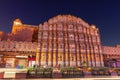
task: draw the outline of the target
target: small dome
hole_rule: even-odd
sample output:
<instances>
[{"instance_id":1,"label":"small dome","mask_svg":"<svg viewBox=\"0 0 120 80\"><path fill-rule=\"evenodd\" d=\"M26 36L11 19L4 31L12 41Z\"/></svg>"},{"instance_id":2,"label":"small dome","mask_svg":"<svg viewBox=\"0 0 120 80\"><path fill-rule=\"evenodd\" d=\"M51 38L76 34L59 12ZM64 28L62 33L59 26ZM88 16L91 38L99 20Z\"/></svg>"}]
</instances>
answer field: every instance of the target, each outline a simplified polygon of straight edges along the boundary
<instances>
[{"instance_id":1,"label":"small dome","mask_svg":"<svg viewBox=\"0 0 120 80\"><path fill-rule=\"evenodd\" d=\"M15 19L13 23L15 24L13 25L22 25L22 23L20 19Z\"/></svg>"}]
</instances>

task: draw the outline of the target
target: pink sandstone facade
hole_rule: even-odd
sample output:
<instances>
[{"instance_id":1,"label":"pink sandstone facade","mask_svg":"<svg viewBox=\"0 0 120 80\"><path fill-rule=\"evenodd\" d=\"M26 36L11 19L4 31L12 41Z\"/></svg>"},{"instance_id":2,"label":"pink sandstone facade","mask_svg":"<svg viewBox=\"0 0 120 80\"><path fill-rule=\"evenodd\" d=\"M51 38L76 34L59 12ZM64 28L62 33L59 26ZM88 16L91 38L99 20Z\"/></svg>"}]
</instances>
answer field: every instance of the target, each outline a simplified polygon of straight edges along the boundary
<instances>
[{"instance_id":1,"label":"pink sandstone facade","mask_svg":"<svg viewBox=\"0 0 120 80\"><path fill-rule=\"evenodd\" d=\"M81 66L94 67L120 67L120 45L118 45L114 47L107 46L103 46L101 45L100 32L98 28L94 25L90 25L84 21L80 18L74 16L68 15L58 15L41 24L38 26L23 24L20 19L16 19L13 21L12 32L7 34L1 31L0 32L0 63L1 65L4 61L6 63L5 67L16 67L17 65L21 65L25 67L30 66L32 66L36 64L42 66L46 65L54 67L59 64L60 65L65 67L66 66L77 67L75 66L83 67Z\"/></svg>"},{"instance_id":2,"label":"pink sandstone facade","mask_svg":"<svg viewBox=\"0 0 120 80\"><path fill-rule=\"evenodd\" d=\"M0 31L0 40L7 40L8 34L2 31Z\"/></svg>"},{"instance_id":3,"label":"pink sandstone facade","mask_svg":"<svg viewBox=\"0 0 120 80\"><path fill-rule=\"evenodd\" d=\"M100 37L99 30L96 26L92 25L90 25L81 19L80 18L69 15L59 15L57 16L52 18L42 24L39 25L38 38L38 50L36 58L37 64L42 65L55 66L58 64L62 66L83 66L83 63L86 63L86 66L95 67L102 67L104 66L102 53Z\"/></svg>"},{"instance_id":4,"label":"pink sandstone facade","mask_svg":"<svg viewBox=\"0 0 120 80\"><path fill-rule=\"evenodd\" d=\"M36 42L32 43L34 42L24 42L10 41L0 41L0 63L3 61L7 62L6 63L5 67L16 67L17 65L21 65L25 67L32 65L34 65L30 63L33 62L35 62L35 59L31 61L31 60L28 59L32 56L31 55L34 57L37 55L35 55L37 47L37 43Z\"/></svg>"},{"instance_id":5,"label":"pink sandstone facade","mask_svg":"<svg viewBox=\"0 0 120 80\"><path fill-rule=\"evenodd\" d=\"M13 22L12 32L9 34L8 39L11 41L23 41L32 42L34 31L39 27L37 26L30 25L26 24L23 24L20 19L15 19Z\"/></svg>"},{"instance_id":6,"label":"pink sandstone facade","mask_svg":"<svg viewBox=\"0 0 120 80\"><path fill-rule=\"evenodd\" d=\"M120 45L115 45L117 46L103 46L103 54L104 62L106 67L120 67Z\"/></svg>"}]
</instances>

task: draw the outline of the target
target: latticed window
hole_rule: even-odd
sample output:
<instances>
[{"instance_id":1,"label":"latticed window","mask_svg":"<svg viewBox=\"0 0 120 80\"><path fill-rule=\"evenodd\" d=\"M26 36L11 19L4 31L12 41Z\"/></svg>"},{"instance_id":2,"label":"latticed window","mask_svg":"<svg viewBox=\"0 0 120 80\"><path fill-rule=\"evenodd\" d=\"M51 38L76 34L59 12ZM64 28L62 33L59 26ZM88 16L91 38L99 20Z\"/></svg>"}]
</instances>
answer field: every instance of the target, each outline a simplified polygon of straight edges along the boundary
<instances>
[{"instance_id":1,"label":"latticed window","mask_svg":"<svg viewBox=\"0 0 120 80\"><path fill-rule=\"evenodd\" d=\"M94 30L92 29L90 29L90 33L93 35L94 34Z\"/></svg>"},{"instance_id":2,"label":"latticed window","mask_svg":"<svg viewBox=\"0 0 120 80\"><path fill-rule=\"evenodd\" d=\"M19 48L21 48L21 44L19 44Z\"/></svg>"},{"instance_id":3,"label":"latticed window","mask_svg":"<svg viewBox=\"0 0 120 80\"><path fill-rule=\"evenodd\" d=\"M84 26L83 31L84 29L84 33L86 33L86 29L87 30Z\"/></svg>"},{"instance_id":4,"label":"latticed window","mask_svg":"<svg viewBox=\"0 0 120 80\"><path fill-rule=\"evenodd\" d=\"M79 34L79 39L80 41L84 41L84 35L83 34Z\"/></svg>"},{"instance_id":5,"label":"latticed window","mask_svg":"<svg viewBox=\"0 0 120 80\"><path fill-rule=\"evenodd\" d=\"M58 30L62 30L62 26L63 28L62 24L58 24L57 29Z\"/></svg>"},{"instance_id":6,"label":"latticed window","mask_svg":"<svg viewBox=\"0 0 120 80\"><path fill-rule=\"evenodd\" d=\"M74 57L72 55L72 61L74 61Z\"/></svg>"},{"instance_id":7,"label":"latticed window","mask_svg":"<svg viewBox=\"0 0 120 80\"><path fill-rule=\"evenodd\" d=\"M26 45L24 45L24 49L26 49ZM33 48L33 46L30 47Z\"/></svg>"},{"instance_id":8,"label":"latticed window","mask_svg":"<svg viewBox=\"0 0 120 80\"><path fill-rule=\"evenodd\" d=\"M95 52L96 51L98 51L98 45L94 45Z\"/></svg>"},{"instance_id":9,"label":"latticed window","mask_svg":"<svg viewBox=\"0 0 120 80\"><path fill-rule=\"evenodd\" d=\"M75 45L73 43L71 46L72 49L75 49Z\"/></svg>"},{"instance_id":10,"label":"latticed window","mask_svg":"<svg viewBox=\"0 0 120 80\"><path fill-rule=\"evenodd\" d=\"M68 45L66 43L65 45L65 49L68 49Z\"/></svg>"},{"instance_id":11,"label":"latticed window","mask_svg":"<svg viewBox=\"0 0 120 80\"><path fill-rule=\"evenodd\" d=\"M64 34L64 38L67 38L67 34Z\"/></svg>"},{"instance_id":12,"label":"latticed window","mask_svg":"<svg viewBox=\"0 0 120 80\"><path fill-rule=\"evenodd\" d=\"M77 26L76 25L73 27L75 32L77 31Z\"/></svg>"},{"instance_id":13,"label":"latticed window","mask_svg":"<svg viewBox=\"0 0 120 80\"><path fill-rule=\"evenodd\" d=\"M52 30L52 25L50 25L49 28L49 30Z\"/></svg>"},{"instance_id":14,"label":"latticed window","mask_svg":"<svg viewBox=\"0 0 120 80\"><path fill-rule=\"evenodd\" d=\"M10 48L10 45L8 45L8 48Z\"/></svg>"},{"instance_id":15,"label":"latticed window","mask_svg":"<svg viewBox=\"0 0 120 80\"><path fill-rule=\"evenodd\" d=\"M87 34L89 34L89 29L87 27Z\"/></svg>"},{"instance_id":16,"label":"latticed window","mask_svg":"<svg viewBox=\"0 0 120 80\"><path fill-rule=\"evenodd\" d=\"M61 43L60 48L63 49L63 44L62 45Z\"/></svg>"},{"instance_id":17,"label":"latticed window","mask_svg":"<svg viewBox=\"0 0 120 80\"><path fill-rule=\"evenodd\" d=\"M53 25L53 30L56 30L56 24Z\"/></svg>"},{"instance_id":18,"label":"latticed window","mask_svg":"<svg viewBox=\"0 0 120 80\"><path fill-rule=\"evenodd\" d=\"M53 34L53 38L56 38L57 36L55 31Z\"/></svg>"},{"instance_id":19,"label":"latticed window","mask_svg":"<svg viewBox=\"0 0 120 80\"><path fill-rule=\"evenodd\" d=\"M62 44L58 44L58 47L61 49L65 48L64 47L64 45Z\"/></svg>"},{"instance_id":20,"label":"latticed window","mask_svg":"<svg viewBox=\"0 0 120 80\"><path fill-rule=\"evenodd\" d=\"M81 50L86 50L86 48L85 44L81 44L83 45L79 45L81 46Z\"/></svg>"},{"instance_id":21,"label":"latticed window","mask_svg":"<svg viewBox=\"0 0 120 80\"><path fill-rule=\"evenodd\" d=\"M96 41L96 36L92 36L93 43L94 42Z\"/></svg>"},{"instance_id":22,"label":"latticed window","mask_svg":"<svg viewBox=\"0 0 120 80\"><path fill-rule=\"evenodd\" d=\"M75 35L75 40L78 41L78 37L79 36Z\"/></svg>"},{"instance_id":23,"label":"latticed window","mask_svg":"<svg viewBox=\"0 0 120 80\"><path fill-rule=\"evenodd\" d=\"M94 47L95 53L98 53L99 51L99 45L95 45Z\"/></svg>"},{"instance_id":24,"label":"latticed window","mask_svg":"<svg viewBox=\"0 0 120 80\"><path fill-rule=\"evenodd\" d=\"M59 55L58 58L59 61L62 61L62 55Z\"/></svg>"},{"instance_id":25,"label":"latticed window","mask_svg":"<svg viewBox=\"0 0 120 80\"><path fill-rule=\"evenodd\" d=\"M44 44L43 47L46 48L47 48L47 44Z\"/></svg>"},{"instance_id":26,"label":"latticed window","mask_svg":"<svg viewBox=\"0 0 120 80\"><path fill-rule=\"evenodd\" d=\"M47 51L47 44L43 44L42 48L43 48L44 51Z\"/></svg>"},{"instance_id":27,"label":"latticed window","mask_svg":"<svg viewBox=\"0 0 120 80\"><path fill-rule=\"evenodd\" d=\"M44 25L43 28L43 30L48 30L48 25Z\"/></svg>"},{"instance_id":28,"label":"latticed window","mask_svg":"<svg viewBox=\"0 0 120 80\"><path fill-rule=\"evenodd\" d=\"M5 48L5 45L3 43L2 48Z\"/></svg>"},{"instance_id":29,"label":"latticed window","mask_svg":"<svg viewBox=\"0 0 120 80\"><path fill-rule=\"evenodd\" d=\"M39 32L39 38L42 38L42 32Z\"/></svg>"},{"instance_id":30,"label":"latticed window","mask_svg":"<svg viewBox=\"0 0 120 80\"><path fill-rule=\"evenodd\" d=\"M48 33L47 32L43 32L43 37L48 37Z\"/></svg>"},{"instance_id":31,"label":"latticed window","mask_svg":"<svg viewBox=\"0 0 120 80\"><path fill-rule=\"evenodd\" d=\"M74 44L70 44L69 47L69 48L71 52L75 52L75 45Z\"/></svg>"},{"instance_id":32,"label":"latticed window","mask_svg":"<svg viewBox=\"0 0 120 80\"><path fill-rule=\"evenodd\" d=\"M49 44L49 50L52 51L52 44Z\"/></svg>"},{"instance_id":33,"label":"latticed window","mask_svg":"<svg viewBox=\"0 0 120 80\"><path fill-rule=\"evenodd\" d=\"M51 31L49 34L49 37L51 40L53 35Z\"/></svg>"},{"instance_id":34,"label":"latticed window","mask_svg":"<svg viewBox=\"0 0 120 80\"><path fill-rule=\"evenodd\" d=\"M13 48L16 48L16 44L15 45L14 43Z\"/></svg>"},{"instance_id":35,"label":"latticed window","mask_svg":"<svg viewBox=\"0 0 120 80\"><path fill-rule=\"evenodd\" d=\"M62 32L58 32L58 34L57 32L58 38L63 38L63 33Z\"/></svg>"},{"instance_id":36,"label":"latticed window","mask_svg":"<svg viewBox=\"0 0 120 80\"><path fill-rule=\"evenodd\" d=\"M68 25L68 30L73 30L73 25Z\"/></svg>"},{"instance_id":37,"label":"latticed window","mask_svg":"<svg viewBox=\"0 0 120 80\"><path fill-rule=\"evenodd\" d=\"M98 35L98 31L96 29L95 31L95 35Z\"/></svg>"},{"instance_id":38,"label":"latticed window","mask_svg":"<svg viewBox=\"0 0 120 80\"><path fill-rule=\"evenodd\" d=\"M53 52L56 52L58 47L57 46L54 42L53 49L52 47Z\"/></svg>"},{"instance_id":39,"label":"latticed window","mask_svg":"<svg viewBox=\"0 0 120 80\"><path fill-rule=\"evenodd\" d=\"M82 25L79 25L78 28L78 32L82 32L83 30L82 29Z\"/></svg>"},{"instance_id":40,"label":"latticed window","mask_svg":"<svg viewBox=\"0 0 120 80\"><path fill-rule=\"evenodd\" d=\"M62 56L60 56L60 61L62 61Z\"/></svg>"},{"instance_id":41,"label":"latticed window","mask_svg":"<svg viewBox=\"0 0 120 80\"><path fill-rule=\"evenodd\" d=\"M3 45L0 45L0 49L2 46ZM1 44L1 43L0 42L0 44Z\"/></svg>"},{"instance_id":42,"label":"latticed window","mask_svg":"<svg viewBox=\"0 0 120 80\"><path fill-rule=\"evenodd\" d=\"M70 39L74 39L74 34L70 33L69 36Z\"/></svg>"},{"instance_id":43,"label":"latticed window","mask_svg":"<svg viewBox=\"0 0 120 80\"><path fill-rule=\"evenodd\" d=\"M100 39L97 35L97 42L100 42Z\"/></svg>"},{"instance_id":44,"label":"latticed window","mask_svg":"<svg viewBox=\"0 0 120 80\"><path fill-rule=\"evenodd\" d=\"M42 29L42 25L39 25L39 31L43 30Z\"/></svg>"}]
</instances>

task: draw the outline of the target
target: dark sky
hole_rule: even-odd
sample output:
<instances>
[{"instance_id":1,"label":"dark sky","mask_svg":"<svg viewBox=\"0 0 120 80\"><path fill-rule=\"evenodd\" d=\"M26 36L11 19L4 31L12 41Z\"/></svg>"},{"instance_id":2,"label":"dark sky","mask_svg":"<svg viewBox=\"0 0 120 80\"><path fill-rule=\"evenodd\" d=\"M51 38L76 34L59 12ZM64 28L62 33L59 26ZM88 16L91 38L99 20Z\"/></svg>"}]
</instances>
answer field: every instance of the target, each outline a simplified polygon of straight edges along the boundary
<instances>
[{"instance_id":1,"label":"dark sky","mask_svg":"<svg viewBox=\"0 0 120 80\"><path fill-rule=\"evenodd\" d=\"M85 21L90 24L94 24L100 29L101 35L102 44L104 45L108 45L112 46L118 44L120 44L120 0L0 0L0 30L4 31L5 32L10 32L11 30L12 25L12 21L17 18L19 18L21 19L23 23L28 24L34 25L38 25L43 22L48 20L48 19L58 15L59 14L69 14L80 17L81 18Z\"/></svg>"}]
</instances>

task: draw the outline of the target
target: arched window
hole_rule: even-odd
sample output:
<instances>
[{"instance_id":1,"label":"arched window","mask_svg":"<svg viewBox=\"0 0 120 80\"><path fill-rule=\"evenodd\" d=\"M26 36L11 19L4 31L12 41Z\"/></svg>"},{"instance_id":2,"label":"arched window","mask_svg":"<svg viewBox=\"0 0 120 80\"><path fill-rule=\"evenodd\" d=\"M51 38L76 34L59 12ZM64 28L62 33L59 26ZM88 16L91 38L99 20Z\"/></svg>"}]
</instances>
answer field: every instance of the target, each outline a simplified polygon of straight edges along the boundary
<instances>
[{"instance_id":1,"label":"arched window","mask_svg":"<svg viewBox=\"0 0 120 80\"><path fill-rule=\"evenodd\" d=\"M96 36L92 36L93 43L94 42L96 42Z\"/></svg>"},{"instance_id":2,"label":"arched window","mask_svg":"<svg viewBox=\"0 0 120 80\"><path fill-rule=\"evenodd\" d=\"M39 31L41 31L43 26L40 24L39 27Z\"/></svg>"},{"instance_id":3,"label":"arched window","mask_svg":"<svg viewBox=\"0 0 120 80\"><path fill-rule=\"evenodd\" d=\"M79 25L78 28L78 32L82 32L83 30L82 29L82 25Z\"/></svg>"},{"instance_id":4,"label":"arched window","mask_svg":"<svg viewBox=\"0 0 120 80\"><path fill-rule=\"evenodd\" d=\"M50 43L49 46L49 50L52 51L52 43Z\"/></svg>"},{"instance_id":5,"label":"arched window","mask_svg":"<svg viewBox=\"0 0 120 80\"><path fill-rule=\"evenodd\" d=\"M48 30L48 25L43 25L43 30Z\"/></svg>"},{"instance_id":6,"label":"arched window","mask_svg":"<svg viewBox=\"0 0 120 80\"><path fill-rule=\"evenodd\" d=\"M5 45L3 43L2 48L5 48Z\"/></svg>"},{"instance_id":7,"label":"arched window","mask_svg":"<svg viewBox=\"0 0 120 80\"><path fill-rule=\"evenodd\" d=\"M95 53L98 53L98 48L99 50L98 45L94 45L94 49Z\"/></svg>"},{"instance_id":8,"label":"arched window","mask_svg":"<svg viewBox=\"0 0 120 80\"><path fill-rule=\"evenodd\" d=\"M39 32L39 38L42 38L42 32Z\"/></svg>"},{"instance_id":9,"label":"arched window","mask_svg":"<svg viewBox=\"0 0 120 80\"><path fill-rule=\"evenodd\" d=\"M61 32L57 32L58 37L57 35L58 38L63 38L63 33Z\"/></svg>"},{"instance_id":10,"label":"arched window","mask_svg":"<svg viewBox=\"0 0 120 80\"><path fill-rule=\"evenodd\" d=\"M85 44L81 44L80 47L81 45L81 50L86 50L86 48Z\"/></svg>"},{"instance_id":11,"label":"arched window","mask_svg":"<svg viewBox=\"0 0 120 80\"><path fill-rule=\"evenodd\" d=\"M79 39L80 41L84 41L84 35L83 34L79 34Z\"/></svg>"},{"instance_id":12,"label":"arched window","mask_svg":"<svg viewBox=\"0 0 120 80\"><path fill-rule=\"evenodd\" d=\"M46 43L42 45L42 49L43 51L47 51L47 44Z\"/></svg>"},{"instance_id":13,"label":"arched window","mask_svg":"<svg viewBox=\"0 0 120 80\"><path fill-rule=\"evenodd\" d=\"M64 49L64 45L61 43L62 44L58 44L58 48L60 49Z\"/></svg>"},{"instance_id":14,"label":"arched window","mask_svg":"<svg viewBox=\"0 0 120 80\"><path fill-rule=\"evenodd\" d=\"M53 25L53 30L56 30L56 24Z\"/></svg>"},{"instance_id":15,"label":"arched window","mask_svg":"<svg viewBox=\"0 0 120 80\"><path fill-rule=\"evenodd\" d=\"M52 27L54 26L50 25L49 28L49 30L52 30Z\"/></svg>"},{"instance_id":16,"label":"arched window","mask_svg":"<svg viewBox=\"0 0 120 80\"><path fill-rule=\"evenodd\" d=\"M48 37L48 33L47 32L43 32L43 37L46 38Z\"/></svg>"},{"instance_id":17,"label":"arched window","mask_svg":"<svg viewBox=\"0 0 120 80\"><path fill-rule=\"evenodd\" d=\"M57 26L57 30L62 30L62 26L63 28L62 24L58 24Z\"/></svg>"},{"instance_id":18,"label":"arched window","mask_svg":"<svg viewBox=\"0 0 120 80\"><path fill-rule=\"evenodd\" d=\"M69 46L70 52L75 52L75 44L70 44Z\"/></svg>"},{"instance_id":19,"label":"arched window","mask_svg":"<svg viewBox=\"0 0 120 80\"><path fill-rule=\"evenodd\" d=\"M68 30L73 30L73 25L68 25Z\"/></svg>"},{"instance_id":20,"label":"arched window","mask_svg":"<svg viewBox=\"0 0 120 80\"><path fill-rule=\"evenodd\" d=\"M74 34L72 33L69 34L69 39L75 40L74 39Z\"/></svg>"},{"instance_id":21,"label":"arched window","mask_svg":"<svg viewBox=\"0 0 120 80\"><path fill-rule=\"evenodd\" d=\"M98 36L96 38L98 43L99 41L100 43L100 37Z\"/></svg>"}]
</instances>

